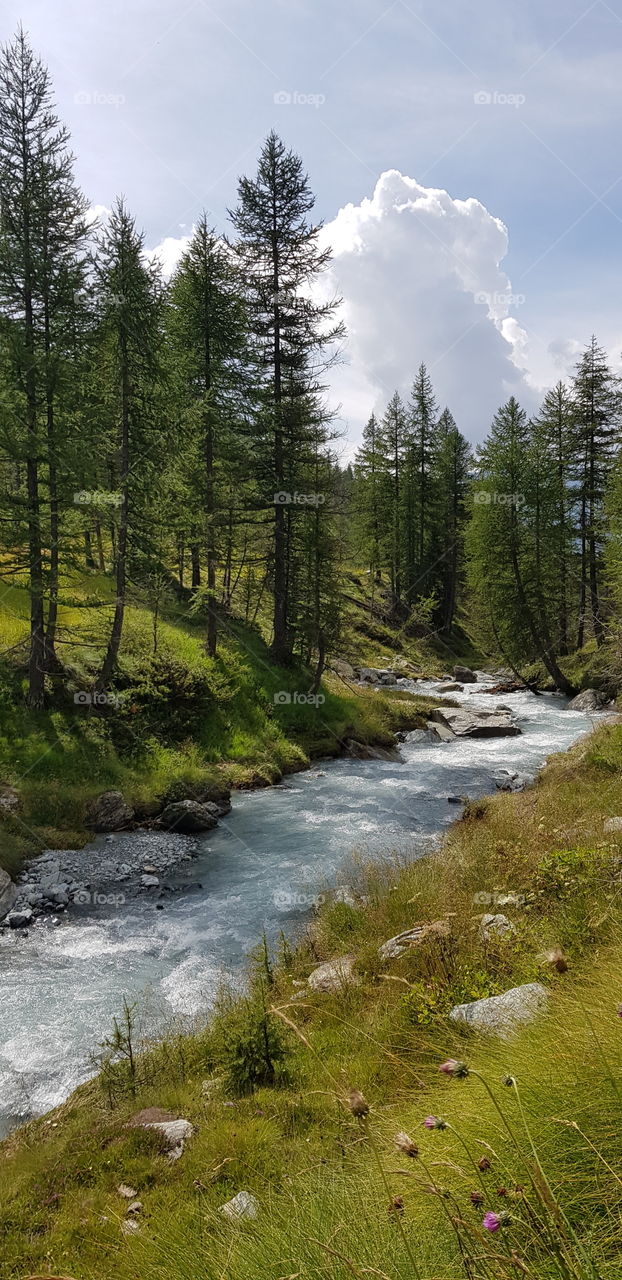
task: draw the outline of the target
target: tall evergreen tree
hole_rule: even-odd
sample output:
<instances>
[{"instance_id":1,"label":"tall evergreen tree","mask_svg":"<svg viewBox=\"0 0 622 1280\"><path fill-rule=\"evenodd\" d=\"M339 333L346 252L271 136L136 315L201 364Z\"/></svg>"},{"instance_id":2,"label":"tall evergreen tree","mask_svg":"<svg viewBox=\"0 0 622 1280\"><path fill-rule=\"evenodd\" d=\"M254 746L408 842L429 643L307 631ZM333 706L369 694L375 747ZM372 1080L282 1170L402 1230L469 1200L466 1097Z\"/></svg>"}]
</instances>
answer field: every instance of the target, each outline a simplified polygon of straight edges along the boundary
<instances>
[{"instance_id":1,"label":"tall evergreen tree","mask_svg":"<svg viewBox=\"0 0 622 1280\"><path fill-rule=\"evenodd\" d=\"M60 526L58 469L67 467L69 416L63 414L60 402L71 352L77 293L84 281L85 203L75 185L67 132L53 111L48 71L32 50L21 28L13 43L0 52L0 320L12 384L10 421L3 421L3 442L8 452L25 467L26 495L16 494L26 525L28 584L30 596L30 641L28 671L28 703L38 709L44 703L45 668L53 662L56 628ZM45 594L50 598L46 639Z\"/></svg>"},{"instance_id":2,"label":"tall evergreen tree","mask_svg":"<svg viewBox=\"0 0 622 1280\"><path fill-rule=\"evenodd\" d=\"M115 606L110 634L97 685L98 689L106 689L116 669L122 633L127 591L128 556L133 528L137 525L141 498L149 490L148 480L158 439L156 430L155 393L159 331L160 294L157 269L145 263L143 255L143 239L123 201L119 199L115 204L100 242L97 266L101 313L100 330L103 403L112 424L112 474L119 496L115 565Z\"/></svg>"},{"instance_id":3,"label":"tall evergreen tree","mask_svg":"<svg viewBox=\"0 0 622 1280\"><path fill-rule=\"evenodd\" d=\"M605 637L602 594L604 521L603 508L607 479L620 442L620 421L622 405L619 380L608 365L605 353L593 337L577 365L573 385L575 412L575 440L579 510L579 530L581 549L581 589L577 645L583 647L588 601L596 644L601 646Z\"/></svg>"},{"instance_id":4,"label":"tall evergreen tree","mask_svg":"<svg viewBox=\"0 0 622 1280\"><path fill-rule=\"evenodd\" d=\"M308 220L315 201L299 157L287 149L275 132L271 132L262 148L256 177L240 179L237 208L230 214L238 237L235 247L247 291L250 317L263 373L257 444L263 456L265 478L268 490L263 500L274 504L272 572L274 603L272 654L276 662L287 664L291 661L293 643L292 620L289 597L292 532L298 512L291 509L292 485L296 486L298 458L314 447L318 422L329 417L322 408L322 370L326 368L327 354L343 330L332 323L337 301L316 302L309 289L330 262L330 251L319 244L320 226ZM298 404L312 405L312 426L298 411Z\"/></svg>"}]
</instances>

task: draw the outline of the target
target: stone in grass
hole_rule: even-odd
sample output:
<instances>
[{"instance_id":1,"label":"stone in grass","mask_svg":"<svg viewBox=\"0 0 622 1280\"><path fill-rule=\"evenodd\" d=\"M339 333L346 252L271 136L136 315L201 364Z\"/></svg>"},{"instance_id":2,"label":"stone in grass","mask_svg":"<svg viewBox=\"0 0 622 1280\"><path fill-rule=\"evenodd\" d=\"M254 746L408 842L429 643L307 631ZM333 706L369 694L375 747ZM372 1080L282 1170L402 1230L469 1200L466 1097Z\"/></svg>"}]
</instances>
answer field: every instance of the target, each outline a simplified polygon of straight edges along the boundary
<instances>
[{"instance_id":1,"label":"stone in grass","mask_svg":"<svg viewBox=\"0 0 622 1280\"><path fill-rule=\"evenodd\" d=\"M513 936L516 931L514 926L507 916L501 913L495 914L487 913L482 916L479 927L479 936L484 941L489 941L495 938L507 938Z\"/></svg>"},{"instance_id":2,"label":"stone in grass","mask_svg":"<svg viewBox=\"0 0 622 1280\"><path fill-rule=\"evenodd\" d=\"M432 922L419 924L382 943L378 951L379 958L384 961L398 958L407 952L411 947L419 945L429 937L449 937L451 926L448 919L440 919Z\"/></svg>"},{"instance_id":3,"label":"stone in grass","mask_svg":"<svg viewBox=\"0 0 622 1280\"><path fill-rule=\"evenodd\" d=\"M622 831L622 816L615 816L605 820L604 823L603 829L606 834L612 834Z\"/></svg>"},{"instance_id":4,"label":"stone in grass","mask_svg":"<svg viewBox=\"0 0 622 1280\"><path fill-rule=\"evenodd\" d=\"M541 984L536 982L522 985L511 989L497 996L481 999L456 1006L451 1010L450 1017L455 1021L463 1024L476 1031L507 1038L522 1025L530 1022L547 1006L550 992Z\"/></svg>"},{"instance_id":5,"label":"stone in grass","mask_svg":"<svg viewBox=\"0 0 622 1280\"><path fill-rule=\"evenodd\" d=\"M134 1200L138 1192L132 1187L123 1183L117 1187L117 1193L122 1197L129 1200Z\"/></svg>"},{"instance_id":6,"label":"stone in grass","mask_svg":"<svg viewBox=\"0 0 622 1280\"><path fill-rule=\"evenodd\" d=\"M357 984L360 980L354 971L355 955L345 955L334 960L326 962L314 970L308 977L308 984L314 992L335 993L340 991L348 985Z\"/></svg>"},{"instance_id":7,"label":"stone in grass","mask_svg":"<svg viewBox=\"0 0 622 1280\"><path fill-rule=\"evenodd\" d=\"M149 1107L136 1114L128 1123L130 1127L139 1127L149 1130L154 1130L163 1135L167 1155L170 1160L176 1160L182 1155L186 1141L190 1138L193 1132L193 1126L188 1120L181 1118L176 1118L170 1113L158 1107Z\"/></svg>"},{"instance_id":8,"label":"stone in grass","mask_svg":"<svg viewBox=\"0 0 622 1280\"><path fill-rule=\"evenodd\" d=\"M248 1219L254 1219L258 1216L259 1208L259 1201L250 1193L246 1191L240 1191L229 1201L219 1207L219 1212L231 1220Z\"/></svg>"}]
</instances>

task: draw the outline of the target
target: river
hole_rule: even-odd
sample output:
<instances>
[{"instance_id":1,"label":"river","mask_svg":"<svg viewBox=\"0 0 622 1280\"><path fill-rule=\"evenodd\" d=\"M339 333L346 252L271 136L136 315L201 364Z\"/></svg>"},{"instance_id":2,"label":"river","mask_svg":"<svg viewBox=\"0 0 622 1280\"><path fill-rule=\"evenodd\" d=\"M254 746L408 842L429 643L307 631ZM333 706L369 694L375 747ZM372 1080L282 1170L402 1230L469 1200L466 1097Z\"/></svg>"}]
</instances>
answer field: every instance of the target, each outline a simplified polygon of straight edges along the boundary
<instances>
[{"instance_id":1,"label":"river","mask_svg":"<svg viewBox=\"0 0 622 1280\"><path fill-rule=\"evenodd\" d=\"M281 930L294 939L323 891L349 880L348 863L352 856L418 858L456 817L459 811L448 796L479 796L495 790L494 775L503 769L535 773L550 753L566 749L593 725L593 717L569 709L562 696L522 693L497 697L483 694L481 685L466 686L460 702L492 709L499 701L511 708L523 731L520 736L432 743L414 735L401 744L402 763L341 758L324 762L267 790L234 794L233 810L217 829L201 838L198 856L166 880L170 883L201 882L202 888L177 892L157 911L154 897L144 896L124 905L65 915L57 927L40 924L25 937L6 930L0 937L0 1134L30 1114L39 1114L60 1102L89 1074L89 1054L108 1032L124 998L139 1002L145 1025L157 1028L208 1011L221 980L239 980L249 951L257 944L263 930L273 939ZM437 696L437 685L420 682L403 687ZM141 832L112 838L141 840Z\"/></svg>"}]
</instances>

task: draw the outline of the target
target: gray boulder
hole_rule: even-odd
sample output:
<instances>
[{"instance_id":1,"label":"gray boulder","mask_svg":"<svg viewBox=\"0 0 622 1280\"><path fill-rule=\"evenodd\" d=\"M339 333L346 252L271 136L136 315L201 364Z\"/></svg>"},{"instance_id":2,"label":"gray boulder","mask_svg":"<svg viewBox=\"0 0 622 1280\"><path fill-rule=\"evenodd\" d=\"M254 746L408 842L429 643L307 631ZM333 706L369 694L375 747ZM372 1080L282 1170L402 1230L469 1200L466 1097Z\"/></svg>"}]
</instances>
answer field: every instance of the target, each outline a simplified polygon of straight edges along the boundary
<instances>
[{"instance_id":1,"label":"gray boulder","mask_svg":"<svg viewBox=\"0 0 622 1280\"><path fill-rule=\"evenodd\" d=\"M19 929L26 928L32 923L34 914L32 908L28 907L24 907L10 911L6 918L9 925L12 929Z\"/></svg>"},{"instance_id":2,"label":"gray boulder","mask_svg":"<svg viewBox=\"0 0 622 1280\"><path fill-rule=\"evenodd\" d=\"M315 969L308 977L308 984L313 991L325 993L337 993L343 990L347 985L356 985L359 981L358 976L354 973L355 955L345 955L334 960L326 962Z\"/></svg>"},{"instance_id":3,"label":"gray boulder","mask_svg":"<svg viewBox=\"0 0 622 1280\"><path fill-rule=\"evenodd\" d=\"M352 739L347 739L344 744L346 755L352 758L363 760L382 760L395 763L403 763L402 758L397 747L387 747L375 746Z\"/></svg>"},{"instance_id":4,"label":"gray boulder","mask_svg":"<svg viewBox=\"0 0 622 1280\"><path fill-rule=\"evenodd\" d=\"M452 708L442 707L434 710L431 714L432 721L442 725L450 730L456 737L481 737L516 736L522 732L506 713L480 711L468 711L463 708Z\"/></svg>"},{"instance_id":5,"label":"gray boulder","mask_svg":"<svg viewBox=\"0 0 622 1280\"><path fill-rule=\"evenodd\" d=\"M513 773L507 770L502 770L499 775L495 777L495 785L498 790L506 792L520 792L532 784L534 780L533 776L525 773Z\"/></svg>"},{"instance_id":6,"label":"gray boulder","mask_svg":"<svg viewBox=\"0 0 622 1280\"><path fill-rule=\"evenodd\" d=\"M183 832L194 832L213 829L216 825L221 812L218 806L210 802L202 803L191 800L184 800L168 804L160 817L160 824L168 829L173 829Z\"/></svg>"},{"instance_id":7,"label":"gray boulder","mask_svg":"<svg viewBox=\"0 0 622 1280\"><path fill-rule=\"evenodd\" d=\"M476 673L471 669L465 666L460 665L456 665L453 670L453 676L454 680L463 684L466 683L474 683L478 680Z\"/></svg>"},{"instance_id":8,"label":"gray boulder","mask_svg":"<svg viewBox=\"0 0 622 1280\"><path fill-rule=\"evenodd\" d=\"M602 709L609 701L608 696L600 690L592 689L584 689L576 697L572 699L568 705L569 709L587 712L593 712Z\"/></svg>"},{"instance_id":9,"label":"gray boulder","mask_svg":"<svg viewBox=\"0 0 622 1280\"><path fill-rule=\"evenodd\" d=\"M549 997L549 992L541 983L533 982L511 989L498 996L481 999L456 1006L451 1010L450 1017L455 1021L480 1032L496 1035L505 1039L522 1025L531 1021L546 1007Z\"/></svg>"},{"instance_id":10,"label":"gray boulder","mask_svg":"<svg viewBox=\"0 0 622 1280\"><path fill-rule=\"evenodd\" d=\"M85 824L97 832L105 832L118 831L130 825L134 817L134 811L124 798L120 791L112 790L103 793L88 805Z\"/></svg>"},{"instance_id":11,"label":"gray boulder","mask_svg":"<svg viewBox=\"0 0 622 1280\"><path fill-rule=\"evenodd\" d=\"M6 916L15 902L17 895L17 888L13 883L7 872L0 868L0 920Z\"/></svg>"},{"instance_id":12,"label":"gray boulder","mask_svg":"<svg viewBox=\"0 0 622 1280\"><path fill-rule=\"evenodd\" d=\"M428 722L428 730L434 739L443 742L448 742L455 741L456 736L449 726L444 724L440 722Z\"/></svg>"},{"instance_id":13,"label":"gray boulder","mask_svg":"<svg viewBox=\"0 0 622 1280\"><path fill-rule=\"evenodd\" d=\"M437 691L438 693L461 692L464 690L464 685L456 682L449 682L439 686Z\"/></svg>"},{"instance_id":14,"label":"gray boulder","mask_svg":"<svg viewBox=\"0 0 622 1280\"><path fill-rule=\"evenodd\" d=\"M420 945L423 941L432 936L441 937L448 937L450 932L450 920L440 919L435 921L419 924L399 934L382 944L378 951L379 958L384 961L398 958L414 946Z\"/></svg>"}]
</instances>

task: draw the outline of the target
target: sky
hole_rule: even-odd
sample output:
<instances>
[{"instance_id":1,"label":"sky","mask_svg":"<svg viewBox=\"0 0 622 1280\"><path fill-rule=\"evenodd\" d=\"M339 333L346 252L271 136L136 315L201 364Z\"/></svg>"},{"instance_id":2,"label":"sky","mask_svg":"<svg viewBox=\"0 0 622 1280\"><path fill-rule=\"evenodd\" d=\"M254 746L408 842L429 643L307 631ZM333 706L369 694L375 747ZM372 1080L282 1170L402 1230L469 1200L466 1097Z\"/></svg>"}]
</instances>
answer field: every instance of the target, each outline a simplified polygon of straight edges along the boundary
<instances>
[{"instance_id":1,"label":"sky","mask_svg":"<svg viewBox=\"0 0 622 1280\"><path fill-rule=\"evenodd\" d=\"M622 147L622 0L392 0L61 0L3 0L2 39L8 41L20 20L50 70L59 114L70 128L80 184L93 205L108 208L121 192L166 269L171 270L203 208L217 231L227 230L227 212L235 203L238 177L254 171L263 139L272 127L302 156L334 256L328 286L340 292L348 333L341 365L331 373L330 397L344 434L343 453L348 457L371 410L382 412L394 388L407 392L420 362L428 366L440 405L448 404L463 432L474 442L483 439L496 408L514 393L529 411L536 409L544 388L569 373L593 331L618 367L622 350Z\"/></svg>"}]
</instances>

